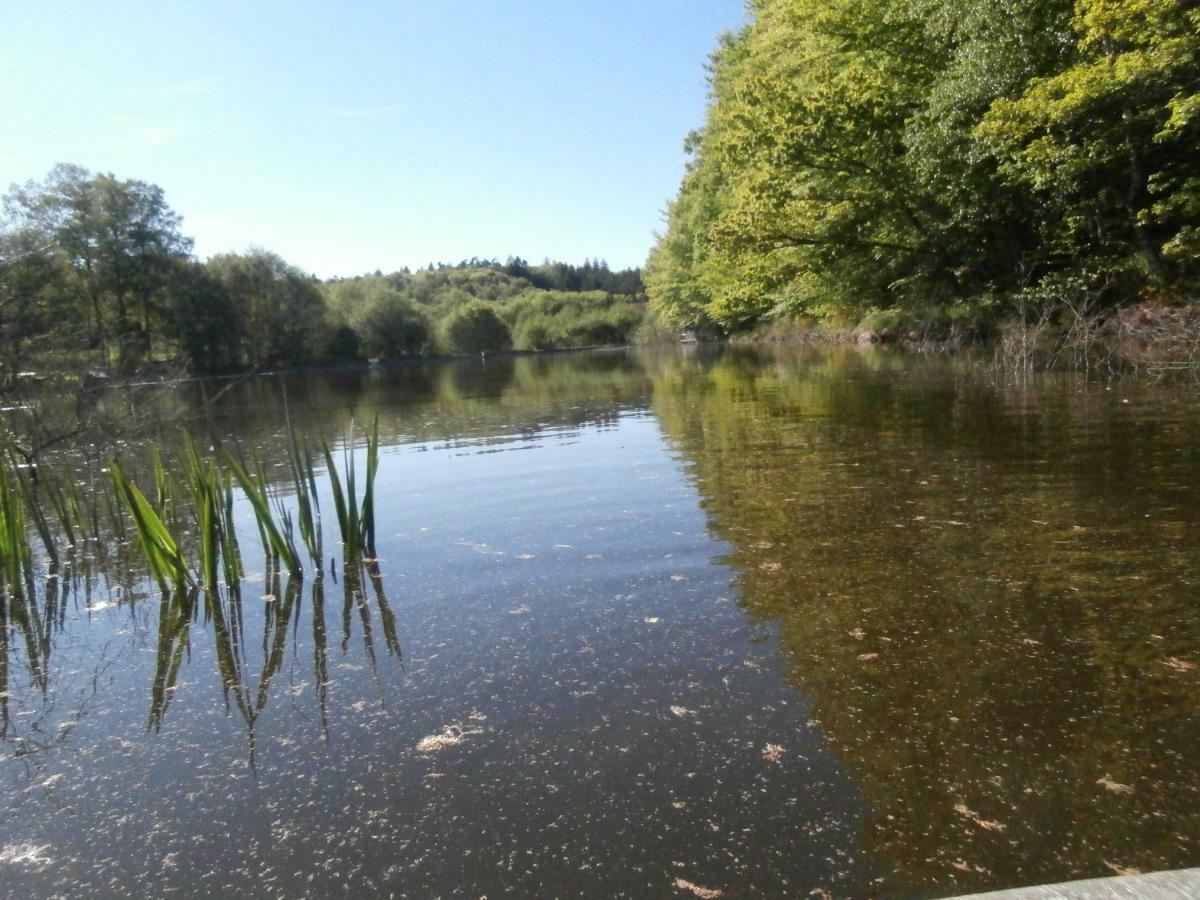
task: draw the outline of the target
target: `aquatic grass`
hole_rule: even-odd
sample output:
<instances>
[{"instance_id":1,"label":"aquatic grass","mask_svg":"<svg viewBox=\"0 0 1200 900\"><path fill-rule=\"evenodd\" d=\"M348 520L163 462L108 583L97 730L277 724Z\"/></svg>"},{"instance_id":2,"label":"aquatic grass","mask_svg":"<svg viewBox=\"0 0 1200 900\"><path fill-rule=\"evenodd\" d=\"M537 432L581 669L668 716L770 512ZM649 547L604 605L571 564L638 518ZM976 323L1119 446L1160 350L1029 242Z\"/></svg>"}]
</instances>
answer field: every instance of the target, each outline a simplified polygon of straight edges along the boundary
<instances>
[{"instance_id":1,"label":"aquatic grass","mask_svg":"<svg viewBox=\"0 0 1200 900\"><path fill-rule=\"evenodd\" d=\"M90 539L95 541L95 552L103 553L106 545L127 546L135 537L153 578L163 590L184 585L235 584L244 575L234 518L234 484L245 495L261 538L268 571L277 566L296 576L304 570L297 545L303 543L320 578L322 567L321 509L314 455L306 438L291 429L287 449L295 503L273 490L258 452L221 449L214 454L203 451L191 436L183 434L183 453L173 464L159 447L149 447L144 490L116 458L109 460L107 485L77 481L70 472L58 473L44 466L25 472L8 447L0 447L0 569L6 590L20 590L32 583L33 539L53 569L62 566L64 549L74 550ZM344 444L339 467L327 442L321 439L347 562L373 558L376 552L376 512L374 493L379 464L379 435L377 418L366 442L365 492L359 495L359 477L351 437Z\"/></svg>"},{"instance_id":2,"label":"aquatic grass","mask_svg":"<svg viewBox=\"0 0 1200 900\"><path fill-rule=\"evenodd\" d=\"M378 416L375 416L372 431L367 440L367 465L366 480L362 505L362 537L367 557L376 558L375 540L376 536L375 506L374 497L375 481L379 464L379 441Z\"/></svg>"},{"instance_id":3,"label":"aquatic grass","mask_svg":"<svg viewBox=\"0 0 1200 900\"><path fill-rule=\"evenodd\" d=\"M190 491L199 539L199 565L204 585L211 588L218 584L218 567L221 559L227 557L226 522L226 482L218 466L210 459L203 459L195 441L185 434L185 479Z\"/></svg>"},{"instance_id":4,"label":"aquatic grass","mask_svg":"<svg viewBox=\"0 0 1200 900\"><path fill-rule=\"evenodd\" d=\"M223 470L220 474L222 487L221 532L221 555L226 584L234 591L237 587L244 572L239 544L233 516L233 499L232 476Z\"/></svg>"},{"instance_id":5,"label":"aquatic grass","mask_svg":"<svg viewBox=\"0 0 1200 900\"><path fill-rule=\"evenodd\" d=\"M222 449L221 455L226 467L232 474L250 503L268 554L282 561L293 576L302 572L302 566L294 542L290 536L290 518L280 505L281 522L277 522L271 508L271 502L267 488L268 483L256 454L252 454L255 465L253 475L230 451Z\"/></svg>"},{"instance_id":6,"label":"aquatic grass","mask_svg":"<svg viewBox=\"0 0 1200 900\"><path fill-rule=\"evenodd\" d=\"M39 483L56 518L58 527L64 536L69 547L74 548L78 546L83 536L83 521L82 510L77 491L73 490L75 482L70 478L59 478L55 472L48 477L39 478Z\"/></svg>"},{"instance_id":7,"label":"aquatic grass","mask_svg":"<svg viewBox=\"0 0 1200 900\"><path fill-rule=\"evenodd\" d=\"M297 433L289 424L289 438L288 453L297 506L297 519L302 539L315 565L317 577L322 576L322 541L319 499L311 453L306 438L302 449Z\"/></svg>"},{"instance_id":8,"label":"aquatic grass","mask_svg":"<svg viewBox=\"0 0 1200 900\"><path fill-rule=\"evenodd\" d=\"M141 491L127 476L114 458L108 465L110 476L119 502L132 520L152 574L164 592L172 588L181 589L194 584L194 579L176 540L154 507Z\"/></svg>"},{"instance_id":9,"label":"aquatic grass","mask_svg":"<svg viewBox=\"0 0 1200 900\"><path fill-rule=\"evenodd\" d=\"M356 469L352 443L353 422L343 444L343 476L339 475L329 443L322 438L321 444L326 464L343 544L343 556L346 563L357 562L366 555L374 558L376 531L374 493L376 476L378 469L378 418L367 441L367 465L365 491L360 505L357 494Z\"/></svg>"},{"instance_id":10,"label":"aquatic grass","mask_svg":"<svg viewBox=\"0 0 1200 900\"><path fill-rule=\"evenodd\" d=\"M60 564L59 549L63 544L73 549L77 544L82 518L78 493L60 488L60 480L73 487L71 479L62 479L57 472L44 463L34 466L26 464L11 445L3 450L6 460L9 481L20 491L28 523L32 525L42 543L46 555L54 565ZM43 508L42 497L47 502L49 510Z\"/></svg>"},{"instance_id":11,"label":"aquatic grass","mask_svg":"<svg viewBox=\"0 0 1200 900\"><path fill-rule=\"evenodd\" d=\"M28 474L23 474L15 460L9 455L10 480L19 493L26 522L32 525L34 530L40 539L45 553L51 564L55 565L59 563L58 549L47 518L38 501L32 479ZM29 559L29 548L26 542L26 558Z\"/></svg>"},{"instance_id":12,"label":"aquatic grass","mask_svg":"<svg viewBox=\"0 0 1200 900\"><path fill-rule=\"evenodd\" d=\"M332 452L327 441L322 437L321 442L343 545L344 560L357 559L361 535L355 488L355 473L353 455L343 449L345 488L333 458Z\"/></svg>"},{"instance_id":13,"label":"aquatic grass","mask_svg":"<svg viewBox=\"0 0 1200 900\"><path fill-rule=\"evenodd\" d=\"M30 578L30 555L24 498L18 482L19 477L7 454L0 454L0 598L19 595Z\"/></svg>"}]
</instances>

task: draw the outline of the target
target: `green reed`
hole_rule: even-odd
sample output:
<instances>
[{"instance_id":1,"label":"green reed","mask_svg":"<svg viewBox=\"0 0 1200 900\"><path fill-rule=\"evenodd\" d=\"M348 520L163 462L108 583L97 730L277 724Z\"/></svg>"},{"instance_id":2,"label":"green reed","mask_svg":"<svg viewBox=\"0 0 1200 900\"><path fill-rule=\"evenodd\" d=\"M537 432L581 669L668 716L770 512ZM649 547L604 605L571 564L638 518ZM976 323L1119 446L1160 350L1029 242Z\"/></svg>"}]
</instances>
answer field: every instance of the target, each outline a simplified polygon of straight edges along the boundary
<instances>
[{"instance_id":1,"label":"green reed","mask_svg":"<svg viewBox=\"0 0 1200 900\"><path fill-rule=\"evenodd\" d=\"M185 451L184 478L188 488L199 541L198 562L204 585L211 588L218 584L219 576L223 576L226 584L233 584L241 577L241 559L232 515L233 503L231 476L219 466L215 459L203 457L194 439L184 434Z\"/></svg>"},{"instance_id":2,"label":"green reed","mask_svg":"<svg viewBox=\"0 0 1200 900\"><path fill-rule=\"evenodd\" d=\"M312 455L306 437L302 447L296 431L289 426L289 439L288 451L297 508L297 519L302 539L314 563L319 578L322 569L322 541L319 498L317 491Z\"/></svg>"},{"instance_id":3,"label":"green reed","mask_svg":"<svg viewBox=\"0 0 1200 900\"><path fill-rule=\"evenodd\" d=\"M253 470L249 469L227 450L222 450L222 458L226 468L232 474L252 507L268 556L281 561L292 575L300 574L303 568L293 539L290 515L281 503L277 505L278 522L272 508L267 478L257 455L252 453Z\"/></svg>"},{"instance_id":4,"label":"green reed","mask_svg":"<svg viewBox=\"0 0 1200 900\"><path fill-rule=\"evenodd\" d=\"M304 572L298 543L304 544L319 578L322 570L321 509L315 463L307 438L291 430L287 449L295 498L288 502L272 487L257 452L204 451L187 433L182 436L183 453L169 461L156 446L150 449L142 488L121 461L109 460L107 481L80 484L72 471L56 471L46 464L35 467L22 466L10 448L0 446L0 594L33 590L34 551L56 571L70 554L90 540L96 553L109 544L139 546L152 578L164 592L237 583L244 575L234 518L235 486L245 496L261 538L268 572L281 567L294 577ZM360 476L353 447L353 426L343 445L340 467L327 441L320 439L340 528L346 565L376 558L376 507L374 495L379 463L379 434L377 418L366 440L366 471Z\"/></svg>"},{"instance_id":5,"label":"green reed","mask_svg":"<svg viewBox=\"0 0 1200 900\"><path fill-rule=\"evenodd\" d=\"M327 442L322 438L322 445L342 539L345 562L357 561L367 555L374 558L376 530L374 496L375 480L378 467L378 418L367 441L367 465L365 489L361 504L358 499L356 481L356 469L352 443L352 434L348 434L343 444L343 477L339 475L332 452Z\"/></svg>"},{"instance_id":6,"label":"green reed","mask_svg":"<svg viewBox=\"0 0 1200 900\"><path fill-rule=\"evenodd\" d=\"M113 486L119 502L132 521L152 574L164 592L173 588L180 590L193 585L195 580L177 541L160 514L165 504L164 492L156 491L160 504L158 510L129 478L115 459L110 461L108 466ZM160 486L157 470L155 474L156 487Z\"/></svg>"},{"instance_id":7,"label":"green reed","mask_svg":"<svg viewBox=\"0 0 1200 900\"><path fill-rule=\"evenodd\" d=\"M28 541L28 526L24 498L19 482L19 474L6 452L0 455L0 598L19 595L30 578L30 551Z\"/></svg>"}]
</instances>

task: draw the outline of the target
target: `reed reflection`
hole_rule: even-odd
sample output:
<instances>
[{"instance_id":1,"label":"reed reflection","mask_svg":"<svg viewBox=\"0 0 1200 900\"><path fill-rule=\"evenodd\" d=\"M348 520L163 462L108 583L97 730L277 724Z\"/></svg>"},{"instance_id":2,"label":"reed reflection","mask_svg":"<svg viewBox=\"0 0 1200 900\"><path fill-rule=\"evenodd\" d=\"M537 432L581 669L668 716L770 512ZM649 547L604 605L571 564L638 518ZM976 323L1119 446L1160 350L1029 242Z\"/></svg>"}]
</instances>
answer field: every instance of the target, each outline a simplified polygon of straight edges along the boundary
<instances>
[{"instance_id":1,"label":"reed reflection","mask_svg":"<svg viewBox=\"0 0 1200 900\"><path fill-rule=\"evenodd\" d=\"M300 629L306 585L303 579L274 569L266 576L259 614L261 618L258 675L254 679L255 657L247 650L246 615L243 583L162 593L159 601L156 664L150 692L149 730L159 734L166 725L169 710L180 686L180 673L192 650L192 629L198 622L211 633L212 650L227 713L236 712L245 723L249 764L254 767L257 761L257 726L272 697L272 686L284 666L289 642L301 640ZM343 597L341 654L350 654L354 619L360 622L362 647L376 682L380 683L374 633L374 617L377 613L388 657L402 658L396 618L388 603L378 560L341 570ZM324 577L318 577L306 586L312 607L310 622L313 662L314 696L322 734L327 742L330 736L329 693L330 682ZM7 677L7 661L0 676ZM371 584L369 595L363 588Z\"/></svg>"}]
</instances>

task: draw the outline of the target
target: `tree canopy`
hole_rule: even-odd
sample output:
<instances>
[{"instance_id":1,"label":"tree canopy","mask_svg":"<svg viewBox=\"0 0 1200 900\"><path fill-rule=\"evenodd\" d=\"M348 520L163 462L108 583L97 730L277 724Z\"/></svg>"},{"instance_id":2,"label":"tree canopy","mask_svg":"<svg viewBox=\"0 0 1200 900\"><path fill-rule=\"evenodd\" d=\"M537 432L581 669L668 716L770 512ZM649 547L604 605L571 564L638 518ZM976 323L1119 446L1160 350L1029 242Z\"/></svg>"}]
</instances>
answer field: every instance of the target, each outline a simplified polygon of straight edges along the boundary
<instances>
[{"instance_id":1,"label":"tree canopy","mask_svg":"<svg viewBox=\"0 0 1200 900\"><path fill-rule=\"evenodd\" d=\"M647 287L655 308L670 319L735 329L769 316L1016 300L1041 288L1075 286L1114 302L1182 296L1196 283L1200 184L1195 168L1200 111L1200 11L1181 0L751 0L749 24L723 39L710 61L711 102L705 125L684 143L691 160L678 194L667 209L667 226L647 264Z\"/></svg>"},{"instance_id":2,"label":"tree canopy","mask_svg":"<svg viewBox=\"0 0 1200 900\"><path fill-rule=\"evenodd\" d=\"M513 329L523 322L519 347L533 349L626 341L639 322L644 295L640 269L614 271L600 258L577 265L548 261L535 266L518 257L498 260L474 258L457 263L322 282L268 251L257 248L196 261L180 217L167 203L162 189L152 184L60 164L43 180L10 188L0 223L0 390L28 365L52 360L70 370L84 367L130 371L147 364L179 362L200 373L260 370L317 363L450 352L474 353L511 346Z\"/></svg>"}]
</instances>

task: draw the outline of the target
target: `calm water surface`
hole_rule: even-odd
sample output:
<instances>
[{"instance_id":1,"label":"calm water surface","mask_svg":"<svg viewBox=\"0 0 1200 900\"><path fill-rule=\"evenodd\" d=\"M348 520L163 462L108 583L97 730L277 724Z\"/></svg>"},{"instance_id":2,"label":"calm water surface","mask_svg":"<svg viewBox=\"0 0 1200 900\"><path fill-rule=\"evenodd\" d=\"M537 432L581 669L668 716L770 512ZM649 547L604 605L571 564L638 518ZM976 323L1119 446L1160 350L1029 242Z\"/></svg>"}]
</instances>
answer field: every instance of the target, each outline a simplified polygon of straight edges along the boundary
<instances>
[{"instance_id":1,"label":"calm water surface","mask_svg":"<svg viewBox=\"0 0 1200 900\"><path fill-rule=\"evenodd\" d=\"M1050 377L1012 384L973 364L846 349L820 351L566 355L246 381L223 393L208 416L178 398L190 427L259 448L268 467L284 473L285 388L290 421L316 439L380 417L380 563L374 577L348 581L338 567L288 584L261 572L252 520L243 515L249 575L237 596L161 597L132 571L50 580L36 605L10 612L3 628L0 892L14 896L695 896L676 879L729 896L947 896L963 891L1200 864L1200 400L1196 388ZM337 535L326 496L326 554ZM421 752L422 739L440 735L448 746Z\"/></svg>"}]
</instances>

